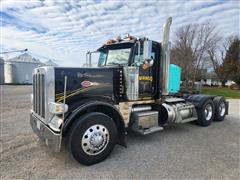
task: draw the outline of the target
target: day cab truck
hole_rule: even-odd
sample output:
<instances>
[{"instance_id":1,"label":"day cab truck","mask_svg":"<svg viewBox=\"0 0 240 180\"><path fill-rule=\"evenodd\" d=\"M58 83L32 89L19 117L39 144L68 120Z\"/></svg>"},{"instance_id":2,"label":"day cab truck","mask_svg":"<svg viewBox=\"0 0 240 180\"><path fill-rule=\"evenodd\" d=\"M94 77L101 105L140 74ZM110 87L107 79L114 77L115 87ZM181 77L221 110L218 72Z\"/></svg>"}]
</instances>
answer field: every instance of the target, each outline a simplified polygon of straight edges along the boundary
<instances>
[{"instance_id":1,"label":"day cab truck","mask_svg":"<svg viewBox=\"0 0 240 180\"><path fill-rule=\"evenodd\" d=\"M163 130L166 125L186 123L194 121L201 126L209 126L213 120L218 121L223 121L228 111L228 104L223 97L198 94L184 94L176 93L180 85L180 73L172 73L170 66L170 56L169 33L172 19L168 18L163 28L162 41L161 43L144 38L138 39L129 35L123 38L110 39L96 51L100 53L99 58L98 67L69 68L65 67L40 67L33 70L33 85L32 108L30 115L30 123L33 130L52 150L57 152L61 150L62 144L66 144L70 153L75 160L82 164L91 165L103 161L111 152L116 144L127 146L126 137L128 132L131 131L144 135ZM173 89L168 87L173 83Z\"/></svg>"}]
</instances>

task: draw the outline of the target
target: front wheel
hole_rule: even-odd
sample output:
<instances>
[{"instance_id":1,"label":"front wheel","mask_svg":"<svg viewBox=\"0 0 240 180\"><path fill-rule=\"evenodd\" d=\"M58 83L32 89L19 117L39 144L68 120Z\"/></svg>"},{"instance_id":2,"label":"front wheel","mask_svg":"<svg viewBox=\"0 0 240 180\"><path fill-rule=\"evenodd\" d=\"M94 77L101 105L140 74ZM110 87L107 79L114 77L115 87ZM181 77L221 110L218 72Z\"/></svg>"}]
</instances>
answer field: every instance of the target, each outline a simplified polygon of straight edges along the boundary
<instances>
[{"instance_id":1,"label":"front wheel","mask_svg":"<svg viewBox=\"0 0 240 180\"><path fill-rule=\"evenodd\" d=\"M202 106L201 108L197 109L198 119L197 121L199 125L204 126L209 126L211 123L213 119L214 115L214 105L212 100L210 98L209 100L205 101Z\"/></svg>"},{"instance_id":2,"label":"front wheel","mask_svg":"<svg viewBox=\"0 0 240 180\"><path fill-rule=\"evenodd\" d=\"M110 154L114 147L116 143L118 134L116 126L112 119L103 113L94 112L81 117L73 124L68 136L67 139L69 150L74 159L78 161L79 163L87 165L91 165L102 161Z\"/></svg>"}]
</instances>

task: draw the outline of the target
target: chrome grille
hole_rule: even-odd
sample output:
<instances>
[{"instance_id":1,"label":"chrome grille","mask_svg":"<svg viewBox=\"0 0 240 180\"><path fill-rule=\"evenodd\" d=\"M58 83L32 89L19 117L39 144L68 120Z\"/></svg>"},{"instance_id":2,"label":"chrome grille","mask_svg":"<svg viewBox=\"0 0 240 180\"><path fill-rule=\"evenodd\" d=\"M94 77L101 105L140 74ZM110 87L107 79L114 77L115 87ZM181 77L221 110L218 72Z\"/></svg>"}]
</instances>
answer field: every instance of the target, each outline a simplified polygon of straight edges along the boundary
<instances>
[{"instance_id":1,"label":"chrome grille","mask_svg":"<svg viewBox=\"0 0 240 180\"><path fill-rule=\"evenodd\" d=\"M44 74L40 73L35 73L37 74L33 74L33 108L34 112L38 114L40 116L44 118L45 118L45 78Z\"/></svg>"}]
</instances>

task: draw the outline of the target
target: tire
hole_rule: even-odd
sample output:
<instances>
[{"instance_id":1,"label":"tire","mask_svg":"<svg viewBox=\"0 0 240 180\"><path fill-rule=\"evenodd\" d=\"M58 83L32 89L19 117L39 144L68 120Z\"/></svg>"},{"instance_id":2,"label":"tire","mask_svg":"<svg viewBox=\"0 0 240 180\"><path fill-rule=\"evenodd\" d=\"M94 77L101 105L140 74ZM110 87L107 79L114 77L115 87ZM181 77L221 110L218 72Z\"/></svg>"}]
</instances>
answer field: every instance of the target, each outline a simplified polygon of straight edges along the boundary
<instances>
[{"instance_id":1,"label":"tire","mask_svg":"<svg viewBox=\"0 0 240 180\"><path fill-rule=\"evenodd\" d=\"M98 163L106 159L113 149L117 141L118 133L116 126L112 119L108 116L102 113L97 112L93 112L86 115L82 116L78 119L76 121L71 127L67 136L67 142L68 148L73 158L80 163L86 165L90 165Z\"/></svg>"},{"instance_id":2,"label":"tire","mask_svg":"<svg viewBox=\"0 0 240 180\"><path fill-rule=\"evenodd\" d=\"M202 126L205 127L205 126L209 126L211 123L213 119L214 115L214 104L212 100L210 99L206 100L203 104L202 107L197 109L198 118L197 123Z\"/></svg>"},{"instance_id":3,"label":"tire","mask_svg":"<svg viewBox=\"0 0 240 180\"><path fill-rule=\"evenodd\" d=\"M225 117L227 110L227 104L225 99L223 98L225 97L217 97L213 99L213 100L215 107L214 119L212 120L217 121L222 121L226 118Z\"/></svg>"}]
</instances>

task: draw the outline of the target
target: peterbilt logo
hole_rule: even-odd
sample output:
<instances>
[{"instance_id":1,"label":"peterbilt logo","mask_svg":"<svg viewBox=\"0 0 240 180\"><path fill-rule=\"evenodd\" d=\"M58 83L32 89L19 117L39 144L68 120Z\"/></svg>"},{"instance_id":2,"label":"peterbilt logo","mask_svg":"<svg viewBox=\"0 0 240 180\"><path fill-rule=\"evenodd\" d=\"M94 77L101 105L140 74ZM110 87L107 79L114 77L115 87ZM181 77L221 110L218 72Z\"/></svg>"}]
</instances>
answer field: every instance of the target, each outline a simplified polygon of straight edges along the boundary
<instances>
[{"instance_id":1,"label":"peterbilt logo","mask_svg":"<svg viewBox=\"0 0 240 180\"><path fill-rule=\"evenodd\" d=\"M96 85L98 85L100 84L96 82L84 81L82 83L81 81L81 86L84 87L88 87Z\"/></svg>"}]
</instances>

